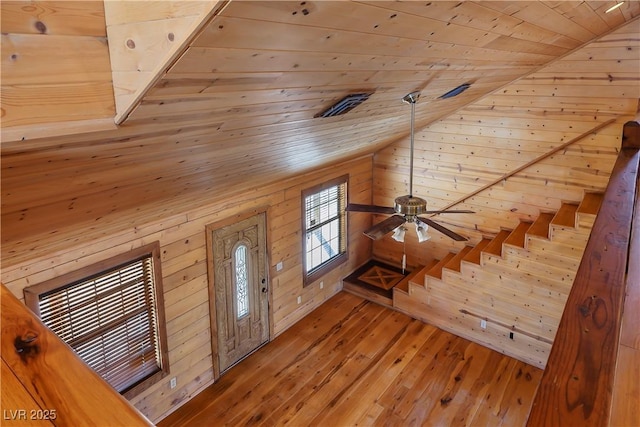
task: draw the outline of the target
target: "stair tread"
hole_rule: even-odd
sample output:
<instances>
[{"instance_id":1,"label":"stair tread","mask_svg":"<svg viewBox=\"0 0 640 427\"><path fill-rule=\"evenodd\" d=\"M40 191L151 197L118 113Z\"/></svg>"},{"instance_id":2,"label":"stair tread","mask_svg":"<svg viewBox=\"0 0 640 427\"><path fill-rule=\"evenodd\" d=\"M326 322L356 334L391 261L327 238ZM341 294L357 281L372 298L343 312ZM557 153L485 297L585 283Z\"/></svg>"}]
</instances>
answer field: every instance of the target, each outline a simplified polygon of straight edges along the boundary
<instances>
[{"instance_id":1,"label":"stair tread","mask_svg":"<svg viewBox=\"0 0 640 427\"><path fill-rule=\"evenodd\" d=\"M410 282L420 286L424 286L425 281L425 277L428 271L440 262L440 259L434 259L429 262L414 275L409 281Z\"/></svg>"},{"instance_id":2,"label":"stair tread","mask_svg":"<svg viewBox=\"0 0 640 427\"><path fill-rule=\"evenodd\" d=\"M512 230L501 230L491 241L484 249L483 252L494 255L501 256L502 252L502 244L507 237L508 237Z\"/></svg>"},{"instance_id":3,"label":"stair tread","mask_svg":"<svg viewBox=\"0 0 640 427\"><path fill-rule=\"evenodd\" d=\"M414 277L420 273L420 271L425 267L423 266L419 266L416 268L406 276L397 284L392 288L394 289L398 289L402 291L407 292L409 291L409 283Z\"/></svg>"},{"instance_id":4,"label":"stair tread","mask_svg":"<svg viewBox=\"0 0 640 427\"><path fill-rule=\"evenodd\" d=\"M525 240L526 234L528 230L532 224L531 222L521 221L518 225L509 235L504 241L503 244L506 244L518 247L524 248L525 244Z\"/></svg>"},{"instance_id":5,"label":"stair tread","mask_svg":"<svg viewBox=\"0 0 640 427\"><path fill-rule=\"evenodd\" d=\"M442 277L442 270L444 267L455 255L454 253L449 253L444 257L434 266L429 270L427 272L426 276L435 277L433 278L441 279Z\"/></svg>"},{"instance_id":6,"label":"stair tread","mask_svg":"<svg viewBox=\"0 0 640 427\"><path fill-rule=\"evenodd\" d=\"M475 247L464 256L463 261L470 262L475 264L480 265L481 253L486 246L490 243L492 239L487 238L483 238Z\"/></svg>"},{"instance_id":7,"label":"stair tread","mask_svg":"<svg viewBox=\"0 0 640 427\"><path fill-rule=\"evenodd\" d=\"M474 248L471 246L465 246L443 267L447 269L458 272L460 271L461 262L465 255Z\"/></svg>"},{"instance_id":8,"label":"stair tread","mask_svg":"<svg viewBox=\"0 0 640 427\"><path fill-rule=\"evenodd\" d=\"M597 215L603 200L604 194L602 193L596 193L590 192L585 194L582 201L578 207L577 212L583 214Z\"/></svg>"},{"instance_id":9,"label":"stair tread","mask_svg":"<svg viewBox=\"0 0 640 427\"><path fill-rule=\"evenodd\" d=\"M549 238L549 226L551 222L555 215L554 213L546 212L542 212L538 217L533 223L526 234L533 236L541 237L547 239Z\"/></svg>"},{"instance_id":10,"label":"stair tread","mask_svg":"<svg viewBox=\"0 0 640 427\"><path fill-rule=\"evenodd\" d=\"M563 203L551 222L552 225L563 227L575 227L576 221L576 213L578 206L577 204L569 203Z\"/></svg>"}]
</instances>

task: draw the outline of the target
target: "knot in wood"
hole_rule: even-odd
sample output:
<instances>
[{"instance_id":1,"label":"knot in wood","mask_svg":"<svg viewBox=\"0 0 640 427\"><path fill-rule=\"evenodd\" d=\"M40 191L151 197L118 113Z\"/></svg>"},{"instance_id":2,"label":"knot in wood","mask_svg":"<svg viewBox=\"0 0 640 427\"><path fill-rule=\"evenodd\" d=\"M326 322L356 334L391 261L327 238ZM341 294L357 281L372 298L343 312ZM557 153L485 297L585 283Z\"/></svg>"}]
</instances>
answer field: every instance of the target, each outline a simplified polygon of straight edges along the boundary
<instances>
[{"instance_id":1,"label":"knot in wood","mask_svg":"<svg viewBox=\"0 0 640 427\"><path fill-rule=\"evenodd\" d=\"M41 21L37 21L34 25L36 29L39 33L44 34L47 32L47 28L45 24Z\"/></svg>"},{"instance_id":2,"label":"knot in wood","mask_svg":"<svg viewBox=\"0 0 640 427\"><path fill-rule=\"evenodd\" d=\"M444 406L448 405L452 400L452 397L448 396L446 396L440 399L440 401L441 405Z\"/></svg>"},{"instance_id":3,"label":"knot in wood","mask_svg":"<svg viewBox=\"0 0 640 427\"><path fill-rule=\"evenodd\" d=\"M14 343L14 347L19 355L23 362L26 362L28 358L36 356L40 352L40 348L38 340L38 334L33 331L26 331L23 335L15 337Z\"/></svg>"},{"instance_id":4,"label":"knot in wood","mask_svg":"<svg viewBox=\"0 0 640 427\"><path fill-rule=\"evenodd\" d=\"M126 42L126 46L131 49L134 49L136 47L135 43L132 39L128 39Z\"/></svg>"}]
</instances>

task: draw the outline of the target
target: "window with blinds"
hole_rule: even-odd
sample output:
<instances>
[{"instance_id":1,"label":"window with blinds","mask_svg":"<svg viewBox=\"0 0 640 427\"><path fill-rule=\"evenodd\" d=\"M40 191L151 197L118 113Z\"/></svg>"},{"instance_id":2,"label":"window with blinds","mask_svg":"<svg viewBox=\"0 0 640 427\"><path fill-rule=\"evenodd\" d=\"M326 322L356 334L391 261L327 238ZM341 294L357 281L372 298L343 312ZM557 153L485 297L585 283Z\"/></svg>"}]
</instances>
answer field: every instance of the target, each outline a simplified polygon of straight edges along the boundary
<instances>
[{"instance_id":1,"label":"window with blinds","mask_svg":"<svg viewBox=\"0 0 640 427\"><path fill-rule=\"evenodd\" d=\"M75 350L79 357L100 375L119 392L129 397L147 387L168 372L168 362L166 352L161 280L159 272L159 245L155 244L101 263L95 267L90 267L25 289L25 301L50 329Z\"/></svg>"},{"instance_id":2,"label":"window with blinds","mask_svg":"<svg viewBox=\"0 0 640 427\"><path fill-rule=\"evenodd\" d=\"M344 176L303 192L303 210L304 214L303 225L305 232L303 243L304 249L305 284L310 283L346 259L346 218L345 214L346 202L346 196L348 177Z\"/></svg>"}]
</instances>

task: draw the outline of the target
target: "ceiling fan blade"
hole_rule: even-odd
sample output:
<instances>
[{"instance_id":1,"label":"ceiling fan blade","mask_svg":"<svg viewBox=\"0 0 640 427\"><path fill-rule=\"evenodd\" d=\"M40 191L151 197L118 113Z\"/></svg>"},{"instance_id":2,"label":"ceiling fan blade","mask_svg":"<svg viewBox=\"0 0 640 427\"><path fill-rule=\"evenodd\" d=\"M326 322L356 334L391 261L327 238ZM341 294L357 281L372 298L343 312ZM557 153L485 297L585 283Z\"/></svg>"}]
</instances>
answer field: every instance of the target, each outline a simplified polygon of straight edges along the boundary
<instances>
[{"instance_id":1,"label":"ceiling fan blade","mask_svg":"<svg viewBox=\"0 0 640 427\"><path fill-rule=\"evenodd\" d=\"M406 222L406 219L402 216L398 215L394 215L371 227L363 233L373 240L377 240L381 238L385 235Z\"/></svg>"},{"instance_id":2,"label":"ceiling fan blade","mask_svg":"<svg viewBox=\"0 0 640 427\"><path fill-rule=\"evenodd\" d=\"M351 212L362 212L371 213L388 214L392 214L396 213L394 208L374 205L354 204L349 203L346 208L346 211Z\"/></svg>"},{"instance_id":3,"label":"ceiling fan blade","mask_svg":"<svg viewBox=\"0 0 640 427\"><path fill-rule=\"evenodd\" d=\"M425 211L422 213L427 214L434 214L453 213L475 213L475 211L467 210L433 210L431 211Z\"/></svg>"},{"instance_id":4,"label":"ceiling fan blade","mask_svg":"<svg viewBox=\"0 0 640 427\"><path fill-rule=\"evenodd\" d=\"M468 239L431 220L427 218L418 217L417 219L453 239L457 241L467 241Z\"/></svg>"}]
</instances>

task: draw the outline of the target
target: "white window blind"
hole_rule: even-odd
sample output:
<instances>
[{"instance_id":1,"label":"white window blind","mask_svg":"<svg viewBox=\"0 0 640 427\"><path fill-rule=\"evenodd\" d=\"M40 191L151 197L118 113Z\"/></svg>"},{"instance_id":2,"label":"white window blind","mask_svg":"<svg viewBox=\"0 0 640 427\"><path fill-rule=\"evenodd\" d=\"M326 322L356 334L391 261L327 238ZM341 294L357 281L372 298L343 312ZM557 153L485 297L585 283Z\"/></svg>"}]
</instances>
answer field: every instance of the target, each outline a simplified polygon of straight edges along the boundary
<instances>
[{"instance_id":1,"label":"white window blind","mask_svg":"<svg viewBox=\"0 0 640 427\"><path fill-rule=\"evenodd\" d=\"M346 223L345 218L346 196L346 176L325 184L319 188L306 191L303 198L305 237L305 274L311 275L335 259L346 253Z\"/></svg>"},{"instance_id":2,"label":"white window blind","mask_svg":"<svg viewBox=\"0 0 640 427\"><path fill-rule=\"evenodd\" d=\"M39 295L39 310L42 321L77 352L80 357L119 392L124 392L148 377L162 370L162 353L159 345L156 290L154 284L154 268L152 255L148 255L93 276Z\"/></svg>"}]
</instances>

